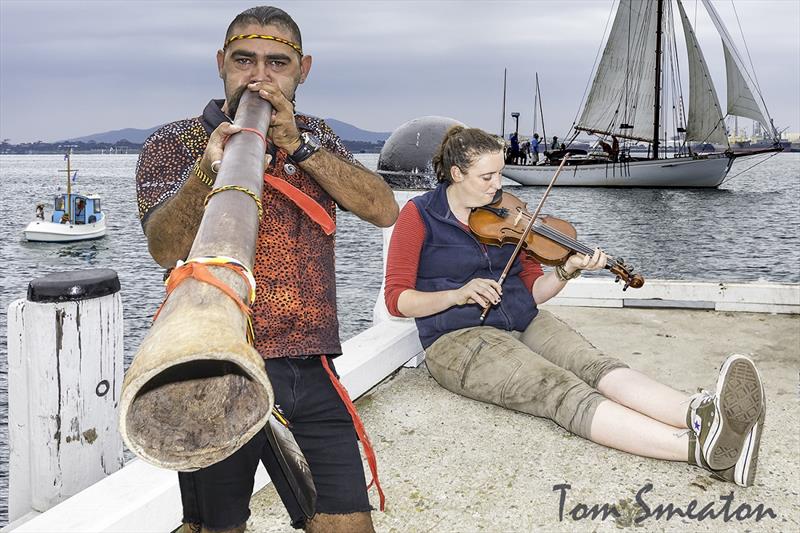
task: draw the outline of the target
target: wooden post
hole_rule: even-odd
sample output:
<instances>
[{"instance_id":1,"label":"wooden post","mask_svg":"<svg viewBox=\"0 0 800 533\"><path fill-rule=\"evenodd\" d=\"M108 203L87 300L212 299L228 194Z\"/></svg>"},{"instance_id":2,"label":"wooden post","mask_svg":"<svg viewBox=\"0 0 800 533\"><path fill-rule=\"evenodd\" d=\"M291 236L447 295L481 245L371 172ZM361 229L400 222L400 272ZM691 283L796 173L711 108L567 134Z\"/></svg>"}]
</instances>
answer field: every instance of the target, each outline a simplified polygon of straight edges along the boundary
<instances>
[{"instance_id":1,"label":"wooden post","mask_svg":"<svg viewBox=\"0 0 800 533\"><path fill-rule=\"evenodd\" d=\"M30 281L27 299L13 302L8 311L10 481L9 488L9 522L32 511L43 512L123 467L122 441L117 429L117 409L123 373L123 329L120 287L116 272L108 269L93 269L52 274Z\"/></svg>"}]
</instances>

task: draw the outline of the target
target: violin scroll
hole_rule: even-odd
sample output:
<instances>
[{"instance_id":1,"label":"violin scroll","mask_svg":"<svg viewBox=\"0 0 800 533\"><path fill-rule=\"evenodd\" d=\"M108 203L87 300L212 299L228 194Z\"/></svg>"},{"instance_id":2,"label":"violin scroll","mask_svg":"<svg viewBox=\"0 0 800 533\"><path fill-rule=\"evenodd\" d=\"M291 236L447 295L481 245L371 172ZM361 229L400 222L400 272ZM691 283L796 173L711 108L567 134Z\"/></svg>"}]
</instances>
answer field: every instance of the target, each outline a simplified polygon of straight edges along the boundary
<instances>
[{"instance_id":1,"label":"violin scroll","mask_svg":"<svg viewBox=\"0 0 800 533\"><path fill-rule=\"evenodd\" d=\"M634 274L634 268L625 264L624 259L620 258L615 258L607 267L610 271L616 275L615 282L624 281L623 291L627 290L628 287L639 288L644 285L644 279L642 275L638 273Z\"/></svg>"}]
</instances>

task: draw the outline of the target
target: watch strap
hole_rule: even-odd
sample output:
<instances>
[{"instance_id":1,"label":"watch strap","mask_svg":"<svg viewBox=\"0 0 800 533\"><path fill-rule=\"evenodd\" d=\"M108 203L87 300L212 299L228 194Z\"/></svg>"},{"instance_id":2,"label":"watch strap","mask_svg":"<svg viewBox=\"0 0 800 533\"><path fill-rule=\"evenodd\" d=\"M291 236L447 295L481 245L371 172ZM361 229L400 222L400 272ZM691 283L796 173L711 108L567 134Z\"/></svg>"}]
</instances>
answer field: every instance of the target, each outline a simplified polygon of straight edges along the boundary
<instances>
[{"instance_id":1,"label":"watch strap","mask_svg":"<svg viewBox=\"0 0 800 533\"><path fill-rule=\"evenodd\" d=\"M315 143L309 142L308 133L304 132L300 137L301 145L290 157L295 163L300 163L306 160L319 150L319 145Z\"/></svg>"}]
</instances>

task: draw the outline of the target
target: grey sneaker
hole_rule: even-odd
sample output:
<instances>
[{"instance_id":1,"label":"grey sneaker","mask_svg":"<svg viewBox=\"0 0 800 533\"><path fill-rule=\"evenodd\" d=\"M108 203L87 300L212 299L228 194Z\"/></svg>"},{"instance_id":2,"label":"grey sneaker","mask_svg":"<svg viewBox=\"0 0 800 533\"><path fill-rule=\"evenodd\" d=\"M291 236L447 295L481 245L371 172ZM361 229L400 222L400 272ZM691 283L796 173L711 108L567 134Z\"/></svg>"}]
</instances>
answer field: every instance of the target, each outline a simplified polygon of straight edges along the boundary
<instances>
[{"instance_id":1,"label":"grey sneaker","mask_svg":"<svg viewBox=\"0 0 800 533\"><path fill-rule=\"evenodd\" d=\"M760 438L760 429L751 432L765 408L763 387L758 371L753 363L748 357L739 354L729 356L721 368L715 395L704 390L692 397L687 416L687 424L690 429L690 462L717 472L736 467L744 451L755 443L755 449L751 449L749 453L756 452Z\"/></svg>"},{"instance_id":2,"label":"grey sneaker","mask_svg":"<svg viewBox=\"0 0 800 533\"><path fill-rule=\"evenodd\" d=\"M735 465L727 469L720 471L712 471L712 476L722 480L732 482L744 487L748 487L753 484L756 472L759 452L760 442L764 424L765 416L765 410L756 423L748 434L740 456Z\"/></svg>"}]
</instances>

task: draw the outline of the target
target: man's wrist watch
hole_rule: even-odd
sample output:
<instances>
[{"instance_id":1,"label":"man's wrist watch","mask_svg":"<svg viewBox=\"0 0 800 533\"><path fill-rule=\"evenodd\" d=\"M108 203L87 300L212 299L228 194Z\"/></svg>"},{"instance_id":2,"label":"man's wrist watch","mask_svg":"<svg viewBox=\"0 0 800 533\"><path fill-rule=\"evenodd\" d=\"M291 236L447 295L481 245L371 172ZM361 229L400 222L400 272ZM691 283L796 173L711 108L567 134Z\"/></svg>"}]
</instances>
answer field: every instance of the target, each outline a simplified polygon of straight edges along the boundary
<instances>
[{"instance_id":1,"label":"man's wrist watch","mask_svg":"<svg viewBox=\"0 0 800 533\"><path fill-rule=\"evenodd\" d=\"M300 134L301 146L289 157L296 163L300 163L304 161L320 150L321 144L318 138L309 132L304 132Z\"/></svg>"}]
</instances>

